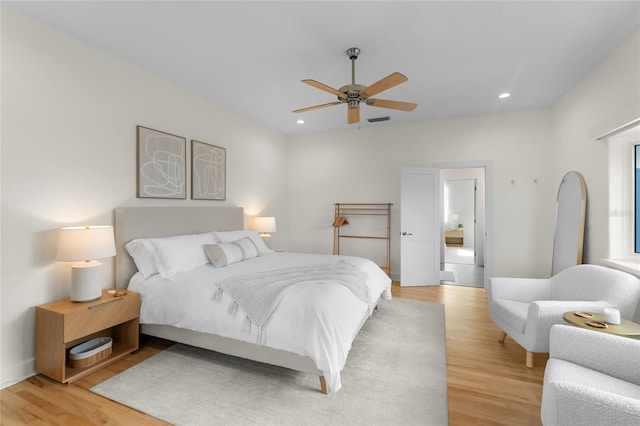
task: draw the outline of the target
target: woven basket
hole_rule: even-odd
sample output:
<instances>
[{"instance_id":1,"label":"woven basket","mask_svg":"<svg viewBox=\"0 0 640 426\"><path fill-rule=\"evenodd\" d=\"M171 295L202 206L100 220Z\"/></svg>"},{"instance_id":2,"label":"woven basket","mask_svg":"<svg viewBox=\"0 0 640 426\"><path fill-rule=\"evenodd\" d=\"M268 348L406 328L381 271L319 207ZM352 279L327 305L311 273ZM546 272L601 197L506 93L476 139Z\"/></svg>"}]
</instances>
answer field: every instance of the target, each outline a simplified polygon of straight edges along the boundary
<instances>
[{"instance_id":1,"label":"woven basket","mask_svg":"<svg viewBox=\"0 0 640 426\"><path fill-rule=\"evenodd\" d=\"M112 339L109 337L100 337L83 343L72 348L69 353L69 367L74 368L83 368L88 367L110 356L112 352Z\"/></svg>"}]
</instances>

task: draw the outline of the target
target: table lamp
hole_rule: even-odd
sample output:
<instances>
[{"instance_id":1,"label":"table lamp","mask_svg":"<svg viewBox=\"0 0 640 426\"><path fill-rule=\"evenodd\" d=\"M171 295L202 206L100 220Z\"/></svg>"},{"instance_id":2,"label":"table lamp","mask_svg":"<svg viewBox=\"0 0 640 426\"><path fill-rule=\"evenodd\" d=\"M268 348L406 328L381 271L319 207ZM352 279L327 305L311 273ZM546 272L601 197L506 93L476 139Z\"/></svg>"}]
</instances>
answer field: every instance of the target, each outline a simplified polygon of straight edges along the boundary
<instances>
[{"instance_id":1,"label":"table lamp","mask_svg":"<svg viewBox=\"0 0 640 426\"><path fill-rule=\"evenodd\" d=\"M276 221L275 217L255 217L253 220L253 229L259 232L261 237L270 237L270 232L276 232Z\"/></svg>"},{"instance_id":2,"label":"table lamp","mask_svg":"<svg viewBox=\"0 0 640 426\"><path fill-rule=\"evenodd\" d=\"M60 234L57 255L57 261L77 262L72 265L71 300L77 302L83 302L96 299L102 296L101 277L101 264L97 259L112 257L116 254L113 230L112 226L82 226L78 227L68 227L60 229Z\"/></svg>"}]
</instances>

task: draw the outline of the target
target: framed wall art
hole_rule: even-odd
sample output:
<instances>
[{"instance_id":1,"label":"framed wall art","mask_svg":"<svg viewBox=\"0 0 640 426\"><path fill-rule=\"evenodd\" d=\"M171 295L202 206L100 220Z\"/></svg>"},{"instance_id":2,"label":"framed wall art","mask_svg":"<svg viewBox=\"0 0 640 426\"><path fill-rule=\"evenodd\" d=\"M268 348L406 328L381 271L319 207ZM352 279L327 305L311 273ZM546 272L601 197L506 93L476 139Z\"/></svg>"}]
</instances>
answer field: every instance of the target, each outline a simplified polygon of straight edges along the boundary
<instances>
[{"instance_id":1,"label":"framed wall art","mask_svg":"<svg viewBox=\"0 0 640 426\"><path fill-rule=\"evenodd\" d=\"M221 147L216 146L194 140L191 140L191 198L201 200L226 200L226 149Z\"/></svg>"},{"instance_id":2,"label":"framed wall art","mask_svg":"<svg viewBox=\"0 0 640 426\"><path fill-rule=\"evenodd\" d=\"M186 199L186 138L137 125L137 198L155 198Z\"/></svg>"}]
</instances>

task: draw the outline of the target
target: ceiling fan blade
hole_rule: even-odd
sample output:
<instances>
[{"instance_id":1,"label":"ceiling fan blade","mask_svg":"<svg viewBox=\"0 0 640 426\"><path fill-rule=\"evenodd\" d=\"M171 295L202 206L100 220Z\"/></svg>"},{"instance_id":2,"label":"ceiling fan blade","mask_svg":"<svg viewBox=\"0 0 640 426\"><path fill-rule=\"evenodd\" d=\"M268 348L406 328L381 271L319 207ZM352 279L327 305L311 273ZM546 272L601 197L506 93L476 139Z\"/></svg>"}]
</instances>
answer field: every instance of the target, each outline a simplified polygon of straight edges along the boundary
<instances>
[{"instance_id":1,"label":"ceiling fan blade","mask_svg":"<svg viewBox=\"0 0 640 426\"><path fill-rule=\"evenodd\" d=\"M417 106L417 104L413 103L404 102L388 100L376 99L367 99L366 104L369 106L379 107L384 108L400 110L405 111L413 111Z\"/></svg>"},{"instance_id":2,"label":"ceiling fan blade","mask_svg":"<svg viewBox=\"0 0 640 426\"><path fill-rule=\"evenodd\" d=\"M408 80L408 78L402 74L398 72L394 72L386 77L371 85L367 87L360 92L363 97L370 97L375 95L383 91L391 88L404 82Z\"/></svg>"},{"instance_id":3,"label":"ceiling fan blade","mask_svg":"<svg viewBox=\"0 0 640 426\"><path fill-rule=\"evenodd\" d=\"M341 104L341 102L338 101L334 102L304 108L295 110L292 112L297 113L298 113L310 111L327 107Z\"/></svg>"},{"instance_id":4,"label":"ceiling fan blade","mask_svg":"<svg viewBox=\"0 0 640 426\"><path fill-rule=\"evenodd\" d=\"M337 96L341 96L345 95L341 92L331 87L312 79L306 79L301 81L306 84L307 84L335 95Z\"/></svg>"},{"instance_id":5,"label":"ceiling fan blade","mask_svg":"<svg viewBox=\"0 0 640 426\"><path fill-rule=\"evenodd\" d=\"M360 121L360 110L358 105L357 107L353 108L348 108L348 124L352 124L356 123Z\"/></svg>"}]
</instances>

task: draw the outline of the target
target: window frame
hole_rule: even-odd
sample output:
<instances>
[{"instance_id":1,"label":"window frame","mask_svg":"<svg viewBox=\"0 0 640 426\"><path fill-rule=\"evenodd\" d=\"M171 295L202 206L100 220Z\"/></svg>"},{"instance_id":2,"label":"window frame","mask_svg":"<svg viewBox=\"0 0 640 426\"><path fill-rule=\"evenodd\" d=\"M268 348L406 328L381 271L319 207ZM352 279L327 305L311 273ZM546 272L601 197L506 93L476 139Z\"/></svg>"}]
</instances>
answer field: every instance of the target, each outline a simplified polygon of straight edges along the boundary
<instances>
[{"instance_id":1,"label":"window frame","mask_svg":"<svg viewBox=\"0 0 640 426\"><path fill-rule=\"evenodd\" d=\"M633 178L634 187L633 191L635 199L634 204L632 224L633 228L632 235L635 235L634 253L640 255L640 140L634 147L634 159Z\"/></svg>"},{"instance_id":2,"label":"window frame","mask_svg":"<svg viewBox=\"0 0 640 426\"><path fill-rule=\"evenodd\" d=\"M636 230L635 219L635 183L636 177L635 146L640 144L640 124L612 136L607 139L609 158L609 256L606 263L613 263L622 265L622 269L629 269L636 274L640 273L640 253L636 253L635 242L635 234Z\"/></svg>"}]
</instances>

